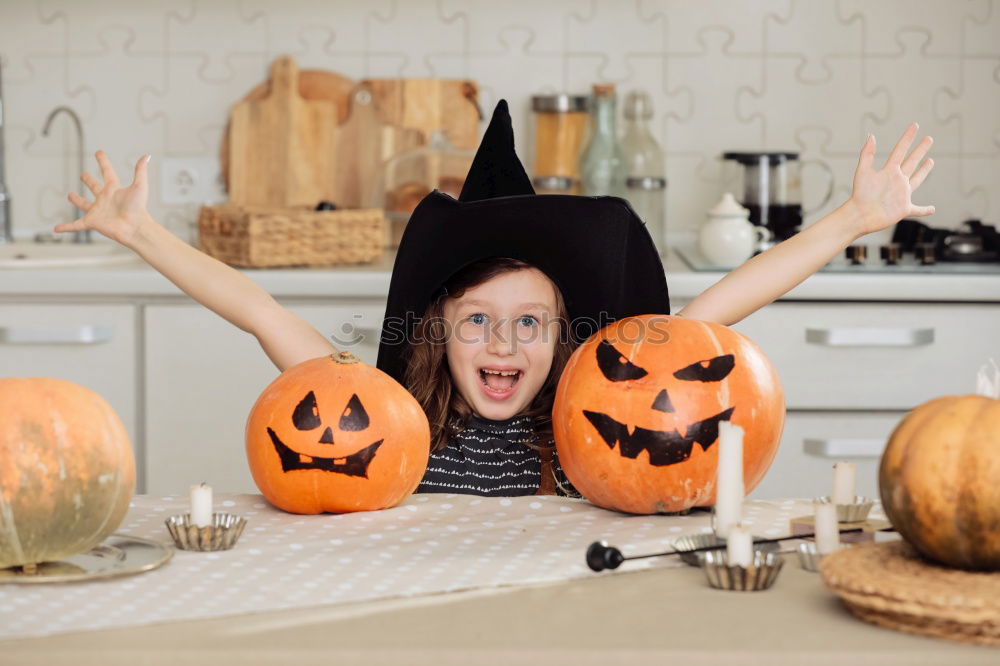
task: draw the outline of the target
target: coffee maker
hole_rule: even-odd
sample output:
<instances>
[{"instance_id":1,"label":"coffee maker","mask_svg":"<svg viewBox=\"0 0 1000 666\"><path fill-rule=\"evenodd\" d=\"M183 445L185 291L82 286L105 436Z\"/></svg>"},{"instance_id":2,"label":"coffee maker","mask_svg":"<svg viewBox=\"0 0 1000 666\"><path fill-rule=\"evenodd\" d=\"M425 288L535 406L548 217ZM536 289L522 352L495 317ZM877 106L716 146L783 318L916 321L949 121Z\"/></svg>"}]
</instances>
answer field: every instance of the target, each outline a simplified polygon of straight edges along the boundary
<instances>
[{"instance_id":1,"label":"coffee maker","mask_svg":"<svg viewBox=\"0 0 1000 666\"><path fill-rule=\"evenodd\" d=\"M753 224L770 229L773 240L768 245L787 239L799 231L804 215L801 196L801 165L798 152L725 152L722 159L732 162L733 166L727 169L728 174L726 186L727 191L742 192L740 204L749 210L749 219ZM829 201L833 188L832 172L824 162L812 161L826 169L830 176L829 187L823 201L815 208L821 208ZM758 252L768 248L760 246Z\"/></svg>"}]
</instances>

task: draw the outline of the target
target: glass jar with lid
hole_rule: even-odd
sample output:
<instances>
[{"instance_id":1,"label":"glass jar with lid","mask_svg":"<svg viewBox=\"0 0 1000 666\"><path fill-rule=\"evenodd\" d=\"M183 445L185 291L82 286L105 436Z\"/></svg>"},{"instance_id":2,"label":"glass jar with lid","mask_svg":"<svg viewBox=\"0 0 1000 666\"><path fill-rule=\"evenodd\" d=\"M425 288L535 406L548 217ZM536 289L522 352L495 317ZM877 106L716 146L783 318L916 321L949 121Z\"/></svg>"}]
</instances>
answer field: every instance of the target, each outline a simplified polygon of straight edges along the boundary
<instances>
[{"instance_id":1,"label":"glass jar with lid","mask_svg":"<svg viewBox=\"0 0 1000 666\"><path fill-rule=\"evenodd\" d=\"M534 95L531 99L531 133L534 138L534 147L530 169L536 179L558 178L571 180L570 194L579 193L579 157L588 133L589 117L587 96L560 93Z\"/></svg>"},{"instance_id":2,"label":"glass jar with lid","mask_svg":"<svg viewBox=\"0 0 1000 666\"><path fill-rule=\"evenodd\" d=\"M650 121L655 117L650 95L642 90L631 90L626 97L624 107L625 129L621 142L625 174L625 196L646 225L658 250L662 253L665 248L665 218L664 214L666 181L664 172L665 164L662 150L651 132Z\"/></svg>"},{"instance_id":3,"label":"glass jar with lid","mask_svg":"<svg viewBox=\"0 0 1000 666\"><path fill-rule=\"evenodd\" d=\"M665 200L666 179L661 176L628 176L626 182L627 198L636 213L644 223L657 249L661 255L665 253L666 245Z\"/></svg>"}]
</instances>

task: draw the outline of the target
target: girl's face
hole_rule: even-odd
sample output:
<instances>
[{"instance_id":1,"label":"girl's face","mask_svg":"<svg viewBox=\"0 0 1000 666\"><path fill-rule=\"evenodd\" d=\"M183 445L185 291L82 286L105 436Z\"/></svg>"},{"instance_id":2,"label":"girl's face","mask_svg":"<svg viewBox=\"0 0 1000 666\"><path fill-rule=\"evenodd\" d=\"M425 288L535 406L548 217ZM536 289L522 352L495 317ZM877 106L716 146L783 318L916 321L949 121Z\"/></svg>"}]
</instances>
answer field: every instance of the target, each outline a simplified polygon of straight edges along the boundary
<instances>
[{"instance_id":1,"label":"girl's face","mask_svg":"<svg viewBox=\"0 0 1000 666\"><path fill-rule=\"evenodd\" d=\"M540 271L533 267L504 273L466 291L460 298L446 298L442 311L451 331L446 342L446 354L452 379L458 391L480 417L493 420L507 419L523 411L534 399L549 374L559 333L559 327L555 285Z\"/></svg>"}]
</instances>

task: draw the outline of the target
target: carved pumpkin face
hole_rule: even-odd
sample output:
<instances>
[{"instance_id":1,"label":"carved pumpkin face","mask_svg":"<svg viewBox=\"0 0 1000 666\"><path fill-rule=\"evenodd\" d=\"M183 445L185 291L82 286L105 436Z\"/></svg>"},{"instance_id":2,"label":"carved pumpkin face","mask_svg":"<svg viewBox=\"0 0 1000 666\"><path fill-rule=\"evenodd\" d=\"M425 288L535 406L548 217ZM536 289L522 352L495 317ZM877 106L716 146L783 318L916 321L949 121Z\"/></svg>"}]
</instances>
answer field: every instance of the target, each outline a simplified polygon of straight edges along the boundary
<instances>
[{"instance_id":1,"label":"carved pumpkin face","mask_svg":"<svg viewBox=\"0 0 1000 666\"><path fill-rule=\"evenodd\" d=\"M283 472L298 470L321 470L337 474L366 477L369 464L384 440L380 439L354 453L337 456L333 455L334 436L332 426L325 426L320 416L315 391L311 389L288 416L296 430L317 436L316 443L310 442L310 436L306 434L295 437L300 441L295 449L286 445L271 427L267 427L267 432L281 461ZM370 420L358 396L353 394L340 416L337 426L341 434L368 430Z\"/></svg>"},{"instance_id":2,"label":"carved pumpkin face","mask_svg":"<svg viewBox=\"0 0 1000 666\"><path fill-rule=\"evenodd\" d=\"M573 353L560 379L553 411L554 431L560 462L573 485L595 505L635 513L675 512L714 504L719 424L726 419L744 428L744 476L747 493L761 481L776 452L784 420L784 396L775 371L756 345L731 329L716 324L663 315L646 315L619 320L591 337Z\"/></svg>"},{"instance_id":3,"label":"carved pumpkin face","mask_svg":"<svg viewBox=\"0 0 1000 666\"><path fill-rule=\"evenodd\" d=\"M248 419L246 441L248 460L256 485L273 505L293 513L345 512L393 507L415 490L425 470L429 455L430 435L426 416L414 398L389 376L346 353L313 359L286 370L261 394Z\"/></svg>"}]
</instances>

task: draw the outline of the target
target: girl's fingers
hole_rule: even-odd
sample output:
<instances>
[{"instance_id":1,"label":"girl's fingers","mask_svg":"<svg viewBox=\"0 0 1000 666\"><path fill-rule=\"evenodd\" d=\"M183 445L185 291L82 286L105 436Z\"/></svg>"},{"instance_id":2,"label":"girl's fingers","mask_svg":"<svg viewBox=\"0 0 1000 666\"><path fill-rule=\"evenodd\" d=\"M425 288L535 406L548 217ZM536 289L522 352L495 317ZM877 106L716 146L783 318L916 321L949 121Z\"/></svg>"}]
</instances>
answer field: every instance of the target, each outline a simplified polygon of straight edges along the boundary
<instances>
[{"instance_id":1,"label":"girl's fingers","mask_svg":"<svg viewBox=\"0 0 1000 666\"><path fill-rule=\"evenodd\" d=\"M925 136L913 151L901 165L902 172L910 178L920 162L930 149L933 143L933 138L929 136Z\"/></svg>"},{"instance_id":2,"label":"girl's fingers","mask_svg":"<svg viewBox=\"0 0 1000 666\"><path fill-rule=\"evenodd\" d=\"M934 162L932 158L928 158L920 167L914 175L910 177L911 192L917 190L924 181L934 166Z\"/></svg>"},{"instance_id":3,"label":"girl's fingers","mask_svg":"<svg viewBox=\"0 0 1000 666\"><path fill-rule=\"evenodd\" d=\"M932 204L927 206L912 206L910 211L908 215L920 217L934 214L935 208Z\"/></svg>"},{"instance_id":4,"label":"girl's fingers","mask_svg":"<svg viewBox=\"0 0 1000 666\"><path fill-rule=\"evenodd\" d=\"M53 230L60 233L65 232L72 232L84 230L86 228L83 222L83 218L79 218L71 223L62 223L55 226Z\"/></svg>"},{"instance_id":5,"label":"girl's fingers","mask_svg":"<svg viewBox=\"0 0 1000 666\"><path fill-rule=\"evenodd\" d=\"M84 211L89 211L93 204L93 203L87 200L81 196L75 193L69 193L68 198L71 203L78 208Z\"/></svg>"},{"instance_id":6,"label":"girl's fingers","mask_svg":"<svg viewBox=\"0 0 1000 666\"><path fill-rule=\"evenodd\" d=\"M148 175L148 170L147 166L151 156L146 154L137 161L134 176L134 182L145 186Z\"/></svg>"},{"instance_id":7,"label":"girl's fingers","mask_svg":"<svg viewBox=\"0 0 1000 666\"><path fill-rule=\"evenodd\" d=\"M99 194L102 188L100 184L87 172L83 172L80 177L81 180L96 197Z\"/></svg>"},{"instance_id":8,"label":"girl's fingers","mask_svg":"<svg viewBox=\"0 0 1000 666\"><path fill-rule=\"evenodd\" d=\"M115 184L119 183L117 176L109 159L103 150L98 150L96 153L96 157L101 169L102 175L106 185Z\"/></svg>"},{"instance_id":9,"label":"girl's fingers","mask_svg":"<svg viewBox=\"0 0 1000 666\"><path fill-rule=\"evenodd\" d=\"M918 124L914 122L906 129L891 153L886 163L886 167L892 165L897 166L901 164L919 128Z\"/></svg>"},{"instance_id":10,"label":"girl's fingers","mask_svg":"<svg viewBox=\"0 0 1000 666\"><path fill-rule=\"evenodd\" d=\"M869 134L867 139L862 148L859 158L858 169L869 169L871 168L876 149L876 142L873 134Z\"/></svg>"}]
</instances>

